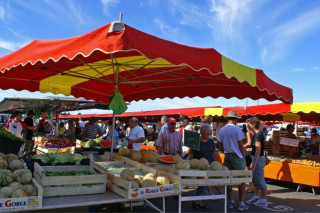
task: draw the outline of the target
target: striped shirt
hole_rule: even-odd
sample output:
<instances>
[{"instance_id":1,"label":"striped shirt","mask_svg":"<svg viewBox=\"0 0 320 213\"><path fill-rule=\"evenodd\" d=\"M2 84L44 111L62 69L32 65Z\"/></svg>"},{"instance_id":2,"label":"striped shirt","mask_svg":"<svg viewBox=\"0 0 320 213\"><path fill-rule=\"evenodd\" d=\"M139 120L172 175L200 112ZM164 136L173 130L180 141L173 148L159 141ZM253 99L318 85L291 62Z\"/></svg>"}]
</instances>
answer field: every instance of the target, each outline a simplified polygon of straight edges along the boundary
<instances>
[{"instance_id":1,"label":"striped shirt","mask_svg":"<svg viewBox=\"0 0 320 213\"><path fill-rule=\"evenodd\" d=\"M95 139L99 134L103 134L103 130L102 129L99 125L95 123L96 124L92 125L88 123L86 124L85 125L84 130L83 130L87 138L91 139Z\"/></svg>"},{"instance_id":2,"label":"striped shirt","mask_svg":"<svg viewBox=\"0 0 320 213\"><path fill-rule=\"evenodd\" d=\"M176 131L172 132L169 132L169 130L165 130L160 136L158 141L157 142L157 146L162 147L164 153L170 155L174 155L178 154L182 147L182 137L180 133Z\"/></svg>"}]
</instances>

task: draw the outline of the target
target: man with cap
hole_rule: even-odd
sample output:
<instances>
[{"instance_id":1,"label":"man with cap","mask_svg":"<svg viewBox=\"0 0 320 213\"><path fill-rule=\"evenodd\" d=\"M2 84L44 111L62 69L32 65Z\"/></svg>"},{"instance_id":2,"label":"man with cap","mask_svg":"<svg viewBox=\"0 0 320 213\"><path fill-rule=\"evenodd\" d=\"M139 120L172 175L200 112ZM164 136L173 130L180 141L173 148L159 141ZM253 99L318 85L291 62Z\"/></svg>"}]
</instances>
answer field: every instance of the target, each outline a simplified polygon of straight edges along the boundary
<instances>
[{"instance_id":1,"label":"man with cap","mask_svg":"<svg viewBox=\"0 0 320 213\"><path fill-rule=\"evenodd\" d=\"M95 117L91 117L88 123L86 123L83 130L82 137L90 139L94 139L103 135L104 133L101 127L96 123L96 119Z\"/></svg>"},{"instance_id":2,"label":"man with cap","mask_svg":"<svg viewBox=\"0 0 320 213\"><path fill-rule=\"evenodd\" d=\"M23 138L26 139L26 143L24 151L24 157L31 151L32 151L34 145L33 136L34 121L33 120L34 112L31 110L27 112L27 117L24 119L24 123L28 125L28 127L31 127L31 129L24 129L23 132Z\"/></svg>"},{"instance_id":3,"label":"man with cap","mask_svg":"<svg viewBox=\"0 0 320 213\"><path fill-rule=\"evenodd\" d=\"M171 116L168 120L168 129L161 134L157 143L157 149L159 154L173 155L177 155L178 153L181 157L182 153L182 137L180 133L175 130L176 123L176 119L172 117Z\"/></svg>"},{"instance_id":4,"label":"man with cap","mask_svg":"<svg viewBox=\"0 0 320 213\"><path fill-rule=\"evenodd\" d=\"M242 140L244 137L242 130L236 125L237 121L239 118L236 111L231 111L224 117L228 120L228 124L222 128L220 130L218 134L217 139L220 143L220 150L224 152L225 158L224 165L230 170L245 170L246 165L245 156L245 149L243 145ZM243 211L249 208L244 202L245 198L245 183L243 183L238 186L239 196L239 202L236 210ZM228 186L227 191L229 202L228 209L234 209L235 205L234 201L232 197L232 186Z\"/></svg>"}]
</instances>

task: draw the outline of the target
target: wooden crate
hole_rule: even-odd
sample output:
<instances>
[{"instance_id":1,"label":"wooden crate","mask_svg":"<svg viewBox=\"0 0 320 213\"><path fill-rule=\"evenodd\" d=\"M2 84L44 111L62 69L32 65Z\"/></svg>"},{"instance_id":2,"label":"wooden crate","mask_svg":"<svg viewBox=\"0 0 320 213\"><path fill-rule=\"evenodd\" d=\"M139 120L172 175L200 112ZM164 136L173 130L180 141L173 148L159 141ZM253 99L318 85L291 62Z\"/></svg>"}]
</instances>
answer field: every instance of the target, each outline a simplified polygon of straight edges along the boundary
<instances>
[{"instance_id":1,"label":"wooden crate","mask_svg":"<svg viewBox=\"0 0 320 213\"><path fill-rule=\"evenodd\" d=\"M182 187L183 186L199 186L226 185L230 185L231 181L231 171L220 171L200 170L179 170L179 174Z\"/></svg>"},{"instance_id":2,"label":"wooden crate","mask_svg":"<svg viewBox=\"0 0 320 213\"><path fill-rule=\"evenodd\" d=\"M235 184L248 183L252 181L252 170L247 171L245 170L231 170L231 183L232 185Z\"/></svg>"},{"instance_id":3,"label":"wooden crate","mask_svg":"<svg viewBox=\"0 0 320 213\"><path fill-rule=\"evenodd\" d=\"M112 191L127 199L136 199L158 197L176 195L180 193L179 181L179 177L175 175L169 174L155 169L127 158L123 157L121 161L109 162L94 162L93 166L96 171L100 172L104 172L108 174L108 182L107 187ZM133 189L131 183L115 175L115 173L120 173L114 169L112 170L108 170L103 167L103 165L110 165L110 163L123 163L131 166L132 169L140 171L145 174L150 173L156 174L158 176L167 176L170 180L171 184L167 185L163 185L151 187L148 187Z\"/></svg>"},{"instance_id":4,"label":"wooden crate","mask_svg":"<svg viewBox=\"0 0 320 213\"><path fill-rule=\"evenodd\" d=\"M43 195L43 190L39 183L33 177L32 181L36 188L37 188L38 194L37 196L28 197L10 198L1 198L0 201L0 211L8 212L13 211L29 210L34 209L40 208L42 207Z\"/></svg>"},{"instance_id":5,"label":"wooden crate","mask_svg":"<svg viewBox=\"0 0 320 213\"><path fill-rule=\"evenodd\" d=\"M92 167L88 166L41 166L37 163L34 163L34 176L39 183L43 189L43 197L63 196L72 195L92 194L101 193L105 193L106 189L107 179L107 174L99 174L94 171ZM91 175L75 176L47 176L45 175L47 171L57 172L70 171L81 171L92 172L95 173ZM93 185L85 186L82 184L95 184Z\"/></svg>"}]
</instances>

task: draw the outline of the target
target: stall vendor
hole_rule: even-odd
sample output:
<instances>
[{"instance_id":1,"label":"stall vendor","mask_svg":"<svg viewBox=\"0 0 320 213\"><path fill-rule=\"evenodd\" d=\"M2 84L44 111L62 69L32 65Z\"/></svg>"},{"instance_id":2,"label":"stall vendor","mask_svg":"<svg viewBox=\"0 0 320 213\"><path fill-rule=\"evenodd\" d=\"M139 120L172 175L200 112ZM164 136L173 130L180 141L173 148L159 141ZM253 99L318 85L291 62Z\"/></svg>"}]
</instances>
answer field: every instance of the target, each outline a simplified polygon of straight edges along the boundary
<instances>
[{"instance_id":1,"label":"stall vendor","mask_svg":"<svg viewBox=\"0 0 320 213\"><path fill-rule=\"evenodd\" d=\"M285 145L284 146L285 150L287 151L289 156L292 157L299 157L299 152L300 142L298 147L291 146ZM290 124L288 124L286 128L287 132L288 131L286 135L283 137L293 139L297 139L297 136L294 134L293 134L295 127L294 129L294 125Z\"/></svg>"},{"instance_id":2,"label":"stall vendor","mask_svg":"<svg viewBox=\"0 0 320 213\"><path fill-rule=\"evenodd\" d=\"M312 128L311 133L311 150L312 154L317 155L319 154L319 142L320 140L318 132L317 134L317 130L314 126L314 128Z\"/></svg>"},{"instance_id":3,"label":"stall vendor","mask_svg":"<svg viewBox=\"0 0 320 213\"><path fill-rule=\"evenodd\" d=\"M129 134L127 135L128 143L128 148L131 149L140 150L141 148L142 143L145 141L145 134L144 130L140 125L139 127L139 122L138 118L134 117L132 118L131 118L129 122L130 130Z\"/></svg>"},{"instance_id":4,"label":"stall vendor","mask_svg":"<svg viewBox=\"0 0 320 213\"><path fill-rule=\"evenodd\" d=\"M107 121L107 127L106 134L107 132L106 136L103 137L104 140L107 139L111 140L112 138L112 121L108 120L110 121ZM114 130L114 137L113 146L116 147L119 145L120 145L119 133L118 132L116 128Z\"/></svg>"}]
</instances>

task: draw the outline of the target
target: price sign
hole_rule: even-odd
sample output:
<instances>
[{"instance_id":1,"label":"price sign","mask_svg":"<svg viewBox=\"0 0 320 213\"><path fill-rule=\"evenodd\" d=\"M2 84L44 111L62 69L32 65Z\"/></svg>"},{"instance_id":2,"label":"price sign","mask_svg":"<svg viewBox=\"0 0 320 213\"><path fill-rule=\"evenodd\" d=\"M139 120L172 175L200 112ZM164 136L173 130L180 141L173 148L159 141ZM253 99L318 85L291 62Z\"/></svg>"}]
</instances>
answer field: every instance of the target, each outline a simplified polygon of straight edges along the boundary
<instances>
[{"instance_id":1,"label":"price sign","mask_svg":"<svg viewBox=\"0 0 320 213\"><path fill-rule=\"evenodd\" d=\"M190 147L191 149L198 150L199 152L200 146L200 134L198 133L186 130L184 130L184 146Z\"/></svg>"}]
</instances>

